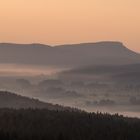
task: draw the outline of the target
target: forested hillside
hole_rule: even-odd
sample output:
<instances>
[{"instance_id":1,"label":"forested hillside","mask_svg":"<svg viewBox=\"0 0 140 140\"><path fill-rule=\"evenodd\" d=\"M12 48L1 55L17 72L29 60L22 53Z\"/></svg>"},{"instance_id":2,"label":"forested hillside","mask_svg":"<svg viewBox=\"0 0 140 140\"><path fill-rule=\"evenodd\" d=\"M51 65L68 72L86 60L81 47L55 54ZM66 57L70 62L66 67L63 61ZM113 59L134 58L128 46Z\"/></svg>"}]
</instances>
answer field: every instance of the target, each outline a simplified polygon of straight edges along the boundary
<instances>
[{"instance_id":1,"label":"forested hillside","mask_svg":"<svg viewBox=\"0 0 140 140\"><path fill-rule=\"evenodd\" d=\"M28 108L32 108L45 109L43 108L50 110L70 110L68 109L72 110L70 109L74 110L72 108L66 107L61 106L56 104L56 105L49 103L43 102L37 99L27 97L15 94L16 93L13 93L5 91L0 91L0 108L8 108L19 109L24 108L24 109Z\"/></svg>"},{"instance_id":2,"label":"forested hillside","mask_svg":"<svg viewBox=\"0 0 140 140\"><path fill-rule=\"evenodd\" d=\"M51 111L44 109L41 110L37 109L22 109L18 110L8 109L0 109L0 139L3 140L140 140L140 121L139 119L135 119L125 118L122 116L117 115L117 114L112 116L108 114L94 113L88 113L80 111L76 112L77 111Z\"/></svg>"}]
</instances>

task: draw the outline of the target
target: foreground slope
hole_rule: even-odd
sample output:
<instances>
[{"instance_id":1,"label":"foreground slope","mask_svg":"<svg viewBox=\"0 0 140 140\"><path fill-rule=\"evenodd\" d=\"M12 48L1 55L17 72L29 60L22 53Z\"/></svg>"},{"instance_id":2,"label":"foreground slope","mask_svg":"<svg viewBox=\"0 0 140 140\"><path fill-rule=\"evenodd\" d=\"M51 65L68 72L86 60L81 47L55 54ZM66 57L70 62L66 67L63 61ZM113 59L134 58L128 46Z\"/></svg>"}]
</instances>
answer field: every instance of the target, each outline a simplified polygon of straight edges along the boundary
<instances>
[{"instance_id":1,"label":"foreground slope","mask_svg":"<svg viewBox=\"0 0 140 140\"><path fill-rule=\"evenodd\" d=\"M17 109L24 108L38 108L40 109L45 108L51 110L62 110L71 109L69 108L65 108L61 106L57 105L52 105L54 104L42 102L36 99L33 99L26 97L18 95L15 94L10 92L4 91L0 91L0 108L13 108Z\"/></svg>"}]
</instances>

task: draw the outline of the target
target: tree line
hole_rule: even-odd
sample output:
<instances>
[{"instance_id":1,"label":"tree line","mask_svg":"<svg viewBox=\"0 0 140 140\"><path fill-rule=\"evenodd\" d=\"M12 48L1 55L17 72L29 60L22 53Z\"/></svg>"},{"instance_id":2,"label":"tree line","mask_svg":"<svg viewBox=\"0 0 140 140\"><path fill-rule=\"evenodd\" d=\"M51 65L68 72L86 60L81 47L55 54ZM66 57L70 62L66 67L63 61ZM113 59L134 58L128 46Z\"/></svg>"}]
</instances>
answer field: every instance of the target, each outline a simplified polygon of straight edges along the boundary
<instances>
[{"instance_id":1,"label":"tree line","mask_svg":"<svg viewBox=\"0 0 140 140\"><path fill-rule=\"evenodd\" d=\"M128 118L121 116L117 114L114 115L98 113L89 113L82 111L74 111L66 110L62 111L42 109L18 109L20 110L12 109L8 109L4 108L6 109L0 109L0 139L5 140L140 140L140 120L136 118Z\"/></svg>"}]
</instances>

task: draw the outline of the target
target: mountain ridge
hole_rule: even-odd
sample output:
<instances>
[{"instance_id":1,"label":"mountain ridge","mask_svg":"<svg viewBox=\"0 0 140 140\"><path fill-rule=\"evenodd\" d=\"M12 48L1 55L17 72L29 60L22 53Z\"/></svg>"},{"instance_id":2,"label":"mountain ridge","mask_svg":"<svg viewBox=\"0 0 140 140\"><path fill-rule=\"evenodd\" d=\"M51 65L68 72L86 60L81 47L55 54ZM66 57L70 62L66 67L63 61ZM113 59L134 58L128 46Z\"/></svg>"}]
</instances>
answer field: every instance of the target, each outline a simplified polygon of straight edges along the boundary
<instances>
[{"instance_id":1,"label":"mountain ridge","mask_svg":"<svg viewBox=\"0 0 140 140\"><path fill-rule=\"evenodd\" d=\"M139 63L140 61L140 54L129 49L122 44L124 43L119 42L107 41L103 41L101 42L91 43L71 44L51 46L37 43L27 44L22 44L4 43L0 43L0 63L22 64L41 65L49 66L68 67L72 67L85 65L100 64L128 64Z\"/></svg>"}]
</instances>

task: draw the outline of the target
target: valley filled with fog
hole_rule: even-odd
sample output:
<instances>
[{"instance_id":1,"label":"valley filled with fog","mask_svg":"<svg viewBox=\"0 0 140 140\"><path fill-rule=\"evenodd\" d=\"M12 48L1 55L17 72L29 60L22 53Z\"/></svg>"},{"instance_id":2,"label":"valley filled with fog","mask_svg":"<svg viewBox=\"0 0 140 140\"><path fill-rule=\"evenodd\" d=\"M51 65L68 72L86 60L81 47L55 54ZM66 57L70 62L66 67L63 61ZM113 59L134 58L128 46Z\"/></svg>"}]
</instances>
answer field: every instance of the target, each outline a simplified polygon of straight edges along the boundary
<instances>
[{"instance_id":1,"label":"valley filled with fog","mask_svg":"<svg viewBox=\"0 0 140 140\"><path fill-rule=\"evenodd\" d=\"M68 70L64 70L57 72L49 74L45 74L33 75L30 76L25 74L24 76L15 75L3 76L1 74L0 81L0 89L5 91L9 91L25 96L41 100L42 101L61 105L66 106L77 107L75 108L83 109L90 112L97 112L97 111L113 113L118 113L123 114L127 116L140 117L140 67L139 63L134 65L130 65L110 66L97 66L80 68ZM44 69L44 73L48 70ZM54 71L56 70L51 70Z\"/></svg>"},{"instance_id":2,"label":"valley filled with fog","mask_svg":"<svg viewBox=\"0 0 140 140\"><path fill-rule=\"evenodd\" d=\"M126 48L122 43L118 42L100 42L96 43L75 44L71 45L50 46L39 44L29 44L25 45L15 44L0 44L0 90L13 92L17 94L33 98L49 103L58 104L77 108L91 112L101 112L118 113L123 114L127 116L140 117L140 54L134 52Z\"/></svg>"}]
</instances>

